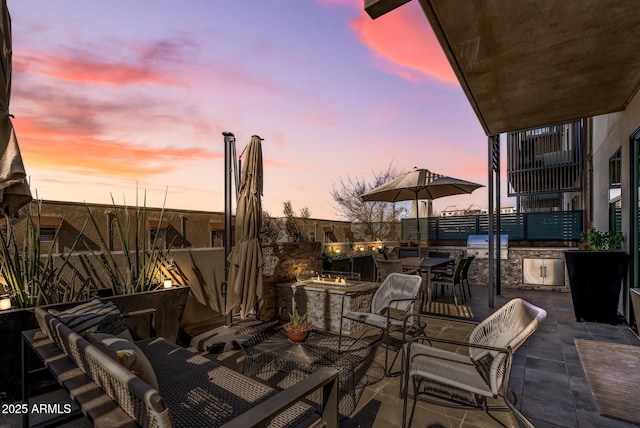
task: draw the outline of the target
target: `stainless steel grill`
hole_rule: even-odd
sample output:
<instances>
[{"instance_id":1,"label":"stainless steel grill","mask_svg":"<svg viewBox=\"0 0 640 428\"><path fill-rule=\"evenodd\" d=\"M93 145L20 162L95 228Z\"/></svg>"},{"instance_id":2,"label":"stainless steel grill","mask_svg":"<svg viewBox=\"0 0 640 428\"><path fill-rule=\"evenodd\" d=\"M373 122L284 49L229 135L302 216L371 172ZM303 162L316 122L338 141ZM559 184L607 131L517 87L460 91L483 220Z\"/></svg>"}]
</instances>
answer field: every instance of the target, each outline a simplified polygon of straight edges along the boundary
<instances>
[{"instance_id":1,"label":"stainless steel grill","mask_svg":"<svg viewBox=\"0 0 640 428\"><path fill-rule=\"evenodd\" d=\"M467 241L467 256L474 256L477 258L489 258L489 240L488 235L469 235ZM509 234L501 234L500 237L500 250L499 248L500 259L508 259L508 248ZM495 236L494 238L494 244L495 242Z\"/></svg>"}]
</instances>

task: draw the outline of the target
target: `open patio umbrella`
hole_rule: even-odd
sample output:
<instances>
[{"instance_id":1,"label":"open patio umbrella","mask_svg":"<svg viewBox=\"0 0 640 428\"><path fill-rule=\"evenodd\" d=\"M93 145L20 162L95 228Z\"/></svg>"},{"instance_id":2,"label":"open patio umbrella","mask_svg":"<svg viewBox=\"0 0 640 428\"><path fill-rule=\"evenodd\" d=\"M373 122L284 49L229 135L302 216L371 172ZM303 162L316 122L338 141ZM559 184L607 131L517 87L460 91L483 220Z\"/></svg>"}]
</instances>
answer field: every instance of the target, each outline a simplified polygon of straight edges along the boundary
<instances>
[{"instance_id":1,"label":"open patio umbrella","mask_svg":"<svg viewBox=\"0 0 640 428\"><path fill-rule=\"evenodd\" d=\"M421 237L420 232L418 200L432 200L442 197L460 194L469 194L483 185L434 173L426 169L420 169L417 168L400 176L369 191L359 196L363 202L374 201L396 202L414 200L416 201L416 214L418 241Z\"/></svg>"},{"instance_id":2,"label":"open patio umbrella","mask_svg":"<svg viewBox=\"0 0 640 428\"><path fill-rule=\"evenodd\" d=\"M252 136L246 151L245 163L242 171L237 203L235 229L235 244L228 257L229 265L229 284L227 293L226 314L230 313L234 308L239 307L242 320L262 300L263 284L262 280L263 258L260 242L260 231L262 223L262 216L261 199L263 187L263 171L261 141L259 136Z\"/></svg>"},{"instance_id":3,"label":"open patio umbrella","mask_svg":"<svg viewBox=\"0 0 640 428\"><path fill-rule=\"evenodd\" d=\"M30 202L32 198L30 190L26 180L26 175L9 111L9 105L11 89L12 54L11 20L7 6L6 0L1 0L2 16L0 22L0 35L1 39L0 65L2 69L0 75L1 82L0 91L0 208L8 215L13 215L22 207Z\"/></svg>"}]
</instances>

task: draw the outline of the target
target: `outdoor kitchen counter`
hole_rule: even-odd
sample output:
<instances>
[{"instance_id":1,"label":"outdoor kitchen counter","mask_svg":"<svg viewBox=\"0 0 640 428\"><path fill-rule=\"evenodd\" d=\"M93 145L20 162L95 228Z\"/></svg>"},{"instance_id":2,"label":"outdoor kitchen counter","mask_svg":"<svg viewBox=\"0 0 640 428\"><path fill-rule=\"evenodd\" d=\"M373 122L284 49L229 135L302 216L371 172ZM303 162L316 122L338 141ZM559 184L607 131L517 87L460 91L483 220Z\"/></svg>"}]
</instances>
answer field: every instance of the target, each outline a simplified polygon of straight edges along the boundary
<instances>
[{"instance_id":1,"label":"outdoor kitchen counter","mask_svg":"<svg viewBox=\"0 0 640 428\"><path fill-rule=\"evenodd\" d=\"M340 314L342 302L344 297L344 310L368 311L370 307L372 294L381 284L374 282L360 282L348 286L313 283L309 281L276 284L277 290L277 308L278 318L287 322L293 306L292 302L293 288L295 291L296 311L301 314L307 313L308 320L316 328L335 333L339 333L340 327ZM353 298L344 294L348 292L365 292L370 291L364 295ZM350 321L344 320L344 332L351 333L352 327ZM362 328L362 324L356 322L353 327Z\"/></svg>"}]
</instances>

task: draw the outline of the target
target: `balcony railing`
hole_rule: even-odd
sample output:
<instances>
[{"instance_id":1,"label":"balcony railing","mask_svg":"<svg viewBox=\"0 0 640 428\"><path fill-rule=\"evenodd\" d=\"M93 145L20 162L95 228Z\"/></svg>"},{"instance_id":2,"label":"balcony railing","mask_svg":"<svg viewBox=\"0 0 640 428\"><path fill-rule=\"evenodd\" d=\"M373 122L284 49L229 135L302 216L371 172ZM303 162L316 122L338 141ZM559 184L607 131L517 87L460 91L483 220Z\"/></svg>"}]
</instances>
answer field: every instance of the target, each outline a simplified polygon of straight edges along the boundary
<instances>
[{"instance_id":1,"label":"balcony railing","mask_svg":"<svg viewBox=\"0 0 640 428\"><path fill-rule=\"evenodd\" d=\"M582 129L580 121L512 133L508 133L507 150L507 177L509 185L508 190L509 196L520 196L577 191L581 190L582 152Z\"/></svg>"},{"instance_id":2,"label":"balcony railing","mask_svg":"<svg viewBox=\"0 0 640 428\"><path fill-rule=\"evenodd\" d=\"M583 210L574 211L540 212L501 215L501 228L500 233L509 235L510 241L579 241L583 226ZM488 234L488 215L474 215L468 216L434 217L420 219L420 229L424 240L427 236L429 241L466 241L468 235ZM411 218L401 219L402 235L403 240L415 239L417 237L416 218ZM424 233L428 230L428 235Z\"/></svg>"}]
</instances>

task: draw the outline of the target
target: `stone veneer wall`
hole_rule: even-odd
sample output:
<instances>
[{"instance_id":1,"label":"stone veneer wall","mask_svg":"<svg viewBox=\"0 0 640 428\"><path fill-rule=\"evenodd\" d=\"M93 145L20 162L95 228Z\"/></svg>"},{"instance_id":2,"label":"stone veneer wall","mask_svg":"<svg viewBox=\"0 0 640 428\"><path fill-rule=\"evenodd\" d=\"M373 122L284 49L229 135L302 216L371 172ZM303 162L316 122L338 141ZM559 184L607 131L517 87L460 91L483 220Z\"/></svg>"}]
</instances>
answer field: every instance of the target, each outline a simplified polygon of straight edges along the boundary
<instances>
[{"instance_id":1,"label":"stone veneer wall","mask_svg":"<svg viewBox=\"0 0 640 428\"><path fill-rule=\"evenodd\" d=\"M322 244L319 242L309 242L307 243L280 243L270 246L263 246L264 269L263 270L263 298L264 302L260 309L260 319L264 321L269 321L278 318L278 296L276 284L286 282L292 282L296 280L296 275L302 270L322 270Z\"/></svg>"},{"instance_id":2,"label":"stone veneer wall","mask_svg":"<svg viewBox=\"0 0 640 428\"><path fill-rule=\"evenodd\" d=\"M375 290L380 283L363 283L367 285L359 287L358 291L371 290L369 293L353 297L345 296L346 291L353 291L352 288L328 288L308 286L296 287L295 298L297 312L301 314L307 313L309 322L315 327L338 334L340 330L340 322L344 298L344 310L363 312L369 312L371 307L371 299ZM279 311L278 318L285 322L289 320L289 315L292 311L292 288L289 283L283 283L278 286L278 305ZM363 323L353 323L348 320L343 320L343 334L357 333L366 327Z\"/></svg>"},{"instance_id":3,"label":"stone veneer wall","mask_svg":"<svg viewBox=\"0 0 640 428\"><path fill-rule=\"evenodd\" d=\"M529 258L552 259L561 259L564 266L564 248L509 248L508 260L501 260L501 286L507 288L515 288L535 290L569 292L569 284L566 269L563 269L564 273L564 285L555 286L540 284L529 284L523 282L523 258ZM488 281L488 259L478 259L476 258L470 267L468 275L470 284L487 286Z\"/></svg>"},{"instance_id":4,"label":"stone veneer wall","mask_svg":"<svg viewBox=\"0 0 640 428\"><path fill-rule=\"evenodd\" d=\"M553 286L538 284L531 284L523 283L523 258L540 258L561 259L564 265L564 251L570 248L557 247L553 248L533 247L529 248L509 247L508 260L501 260L501 286L507 288L515 288L539 290L568 292L569 288L568 275L565 267L564 272L565 281L563 286ZM468 275L469 281L471 285L487 286L488 282L488 259L481 259L475 258L470 267ZM448 251L453 256L457 256L461 254L466 254L466 247L430 247L431 250L438 251Z\"/></svg>"}]
</instances>

